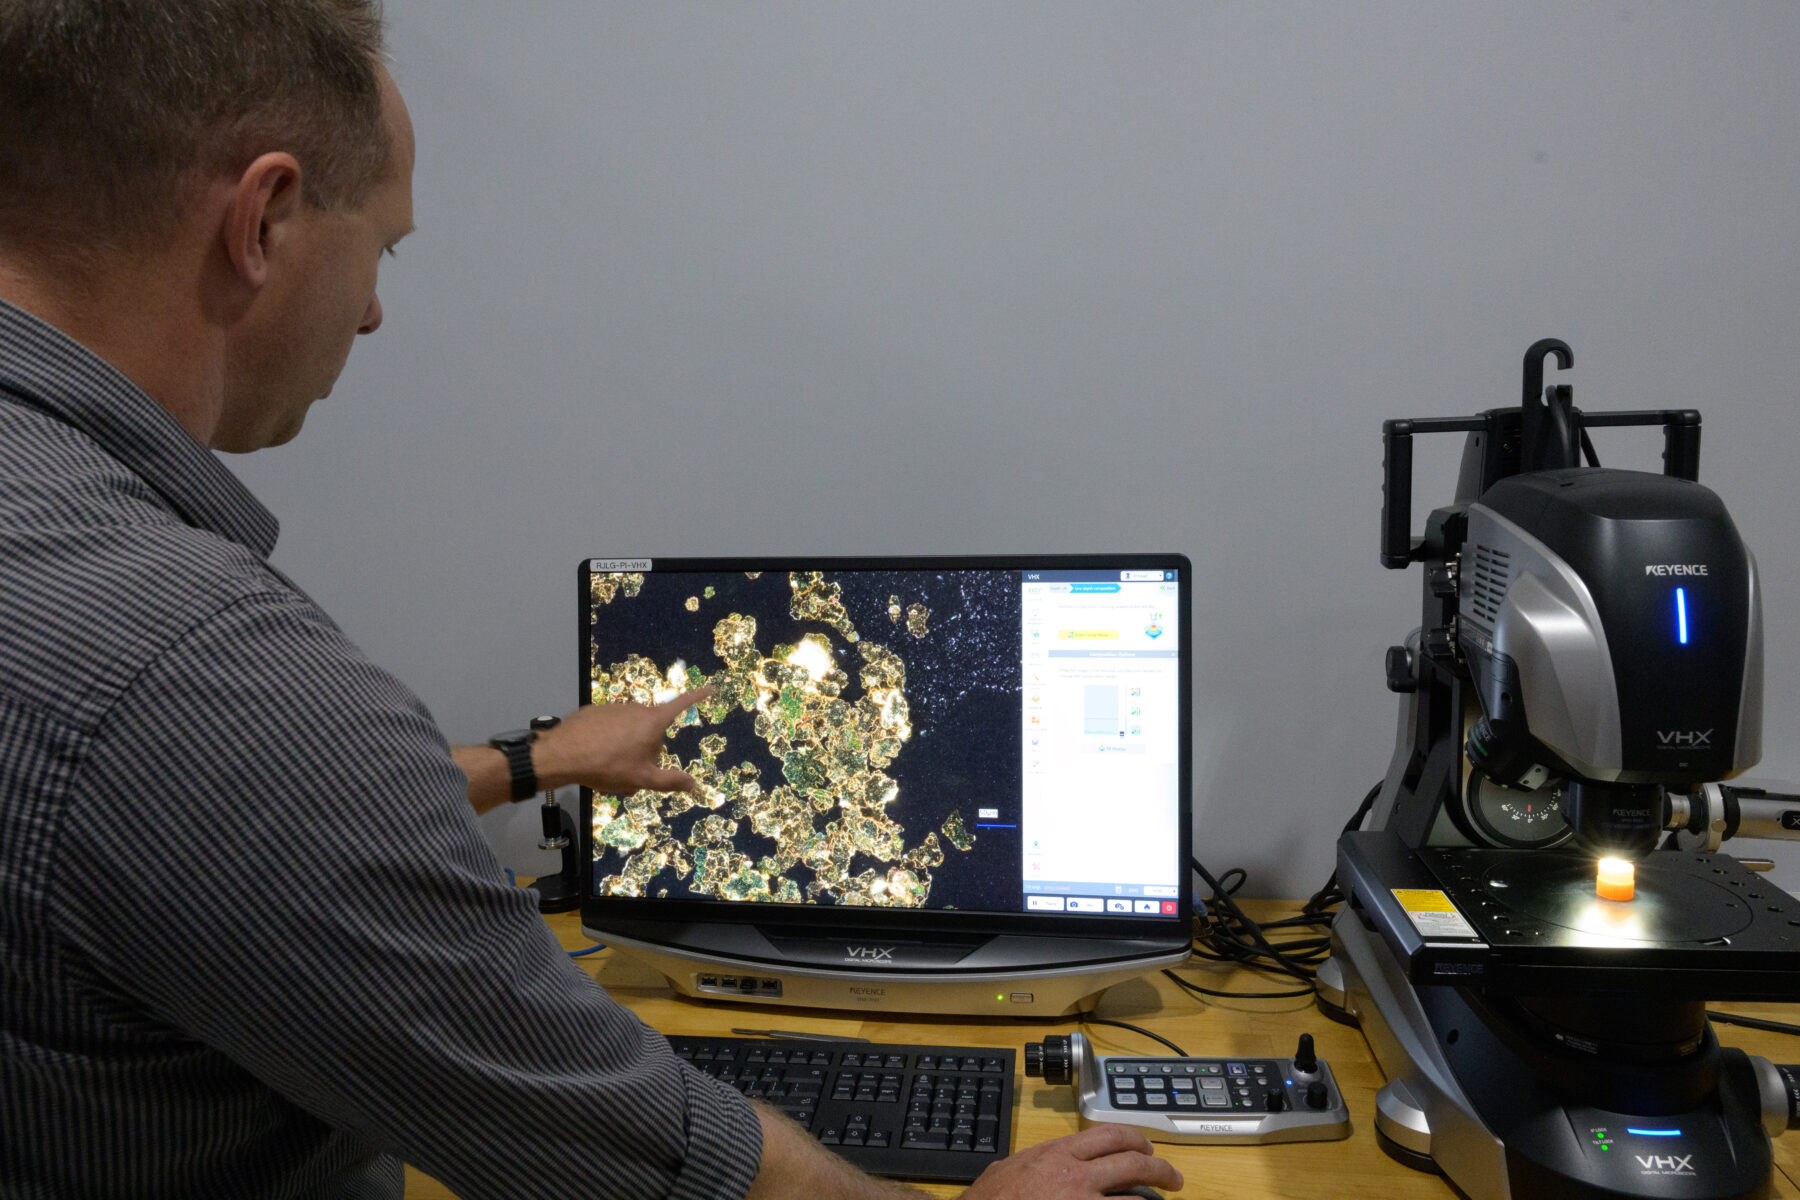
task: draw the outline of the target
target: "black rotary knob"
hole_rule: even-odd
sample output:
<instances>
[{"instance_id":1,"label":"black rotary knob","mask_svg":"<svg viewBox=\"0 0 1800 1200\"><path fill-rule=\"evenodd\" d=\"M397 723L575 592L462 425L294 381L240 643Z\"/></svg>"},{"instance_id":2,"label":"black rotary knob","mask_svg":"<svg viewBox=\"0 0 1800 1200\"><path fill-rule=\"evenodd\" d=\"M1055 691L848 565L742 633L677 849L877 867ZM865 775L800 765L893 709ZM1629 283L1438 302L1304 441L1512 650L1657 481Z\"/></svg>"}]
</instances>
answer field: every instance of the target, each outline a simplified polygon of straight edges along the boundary
<instances>
[{"instance_id":1,"label":"black rotary knob","mask_svg":"<svg viewBox=\"0 0 1800 1200\"><path fill-rule=\"evenodd\" d=\"M1328 1091L1323 1081L1314 1081L1306 1087L1306 1102L1308 1107L1315 1110L1322 1110L1326 1108L1328 1103Z\"/></svg>"},{"instance_id":2,"label":"black rotary knob","mask_svg":"<svg viewBox=\"0 0 1800 1200\"><path fill-rule=\"evenodd\" d=\"M1029 1077L1041 1077L1051 1084L1068 1084L1072 1081L1070 1038L1065 1035L1048 1035L1042 1043L1028 1042L1025 1046L1025 1074Z\"/></svg>"}]
</instances>

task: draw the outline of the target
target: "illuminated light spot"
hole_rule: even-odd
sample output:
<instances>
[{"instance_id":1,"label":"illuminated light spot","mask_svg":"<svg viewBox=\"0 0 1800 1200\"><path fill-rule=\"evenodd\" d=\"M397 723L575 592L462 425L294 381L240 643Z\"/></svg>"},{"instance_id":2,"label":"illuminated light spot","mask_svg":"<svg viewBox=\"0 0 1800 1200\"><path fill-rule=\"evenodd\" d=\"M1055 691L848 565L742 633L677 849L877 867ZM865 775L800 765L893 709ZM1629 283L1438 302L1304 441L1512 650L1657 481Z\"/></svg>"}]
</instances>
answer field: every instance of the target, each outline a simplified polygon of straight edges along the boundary
<instances>
[{"instance_id":1,"label":"illuminated light spot","mask_svg":"<svg viewBox=\"0 0 1800 1200\"><path fill-rule=\"evenodd\" d=\"M1621 902L1633 900L1635 887L1635 868L1629 860L1613 857L1601 858L1597 864L1596 893L1602 899Z\"/></svg>"}]
</instances>

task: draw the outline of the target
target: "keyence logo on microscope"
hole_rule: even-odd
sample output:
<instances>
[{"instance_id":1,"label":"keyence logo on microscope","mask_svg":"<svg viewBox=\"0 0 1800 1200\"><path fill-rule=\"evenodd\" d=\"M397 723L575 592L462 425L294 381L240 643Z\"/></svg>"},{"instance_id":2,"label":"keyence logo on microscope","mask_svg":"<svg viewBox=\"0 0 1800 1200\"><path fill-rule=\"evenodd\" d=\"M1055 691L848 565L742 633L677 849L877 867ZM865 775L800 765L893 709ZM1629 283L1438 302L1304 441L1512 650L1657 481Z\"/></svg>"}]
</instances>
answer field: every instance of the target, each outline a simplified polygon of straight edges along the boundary
<instances>
[{"instance_id":1,"label":"keyence logo on microscope","mask_svg":"<svg viewBox=\"0 0 1800 1200\"><path fill-rule=\"evenodd\" d=\"M1709 572L1706 564L1645 564L1645 575L1662 576L1707 576Z\"/></svg>"}]
</instances>

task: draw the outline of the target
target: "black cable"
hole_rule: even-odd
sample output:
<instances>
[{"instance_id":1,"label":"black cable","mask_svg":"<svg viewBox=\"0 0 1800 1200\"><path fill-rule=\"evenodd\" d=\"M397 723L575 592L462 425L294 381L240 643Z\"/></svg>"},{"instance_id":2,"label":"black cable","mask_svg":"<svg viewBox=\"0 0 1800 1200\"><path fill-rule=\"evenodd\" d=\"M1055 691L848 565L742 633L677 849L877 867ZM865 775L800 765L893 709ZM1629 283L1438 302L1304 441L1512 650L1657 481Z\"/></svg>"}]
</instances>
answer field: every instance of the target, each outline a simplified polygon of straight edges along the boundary
<instances>
[{"instance_id":1,"label":"black cable","mask_svg":"<svg viewBox=\"0 0 1800 1200\"><path fill-rule=\"evenodd\" d=\"M1084 1015L1078 1018L1084 1024L1095 1024L1116 1027L1136 1033L1153 1040L1172 1050L1179 1057L1189 1057L1182 1048L1170 1040L1142 1027L1116 1020L1095 1017L1090 1015Z\"/></svg>"},{"instance_id":2,"label":"black cable","mask_svg":"<svg viewBox=\"0 0 1800 1200\"><path fill-rule=\"evenodd\" d=\"M1718 1012L1707 1010L1706 1015L1712 1022L1792 1035L1800 1035L1800 1026L1758 1018Z\"/></svg>"},{"instance_id":3,"label":"black cable","mask_svg":"<svg viewBox=\"0 0 1800 1200\"><path fill-rule=\"evenodd\" d=\"M1196 940L1208 953L1201 956L1276 970L1310 983L1314 973L1312 964L1325 956L1322 939L1309 939L1304 943L1278 946L1270 942L1261 925L1247 916L1231 897L1230 893L1195 856L1192 860L1193 868L1212 889L1212 899ZM1315 914L1303 914L1271 924L1272 929L1320 923L1327 919Z\"/></svg>"},{"instance_id":4,"label":"black cable","mask_svg":"<svg viewBox=\"0 0 1800 1200\"><path fill-rule=\"evenodd\" d=\"M1308 985L1304 989L1261 992L1227 991L1205 988L1165 970L1164 975L1191 995L1239 999L1287 998L1313 995L1312 981L1316 964L1329 953L1329 937L1321 936L1274 941L1269 936L1274 931L1323 926L1331 920L1329 914L1305 913L1261 924L1247 916L1232 897L1248 880L1244 868L1232 868L1216 879L1195 856L1191 867L1210 887L1211 897L1204 902L1204 913L1198 920L1192 953L1202 959L1287 975Z\"/></svg>"},{"instance_id":5,"label":"black cable","mask_svg":"<svg viewBox=\"0 0 1800 1200\"><path fill-rule=\"evenodd\" d=\"M1339 885L1335 866L1325 885L1311 896L1302 909L1303 913L1316 914L1342 903L1347 898ZM1360 829L1379 794L1385 781L1381 781L1370 788L1342 830L1346 834Z\"/></svg>"},{"instance_id":6,"label":"black cable","mask_svg":"<svg viewBox=\"0 0 1800 1200\"><path fill-rule=\"evenodd\" d=\"M1329 934L1275 942L1268 935L1275 931L1328 928L1336 908L1345 898L1334 871L1324 887L1309 897L1299 914L1265 923L1254 922L1232 898L1248 879L1244 868L1232 867L1216 879L1195 856L1190 859L1193 870L1209 887L1212 895L1204 901L1205 912L1198 918L1192 951L1197 958L1290 976L1307 984L1307 989L1269 992L1229 992L1203 988L1167 971L1163 974L1192 994L1229 998L1268 999L1311 995L1317 966L1330 954ZM1379 796L1383 784L1378 783L1367 792L1344 827L1345 834L1359 829Z\"/></svg>"},{"instance_id":7,"label":"black cable","mask_svg":"<svg viewBox=\"0 0 1800 1200\"><path fill-rule=\"evenodd\" d=\"M1162 973L1183 989L1191 993L1212 997L1239 999L1271 999L1301 997L1309 997L1315 994L1315 988L1311 987L1287 991L1271 992L1238 992L1209 989L1181 978L1168 969Z\"/></svg>"}]
</instances>

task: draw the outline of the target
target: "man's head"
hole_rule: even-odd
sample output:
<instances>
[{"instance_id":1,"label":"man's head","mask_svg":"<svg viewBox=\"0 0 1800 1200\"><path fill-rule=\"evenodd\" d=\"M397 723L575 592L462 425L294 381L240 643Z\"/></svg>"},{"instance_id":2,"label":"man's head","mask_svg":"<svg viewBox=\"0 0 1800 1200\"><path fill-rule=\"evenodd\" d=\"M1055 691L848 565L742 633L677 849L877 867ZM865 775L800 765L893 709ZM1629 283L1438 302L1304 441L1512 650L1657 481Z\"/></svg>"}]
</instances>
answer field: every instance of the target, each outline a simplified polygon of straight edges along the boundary
<instances>
[{"instance_id":1,"label":"man's head","mask_svg":"<svg viewBox=\"0 0 1800 1200\"><path fill-rule=\"evenodd\" d=\"M382 117L379 69L382 27L377 0L0 0L0 244L7 252L77 259L90 249L129 250L152 247L174 224L198 187L221 173L237 173L266 150L294 152L305 170L306 200L328 210L357 205L387 169L391 150Z\"/></svg>"},{"instance_id":2,"label":"man's head","mask_svg":"<svg viewBox=\"0 0 1800 1200\"><path fill-rule=\"evenodd\" d=\"M375 292L378 257L411 228L412 132L404 104L382 64L379 0L0 0L0 267L50 285L61 302L57 313L213 447L241 452L284 442L297 431L309 405L330 391L357 332L371 332L382 318ZM133 294L180 309L190 336L147 347L130 325ZM119 279L131 281L121 306Z\"/></svg>"}]
</instances>

